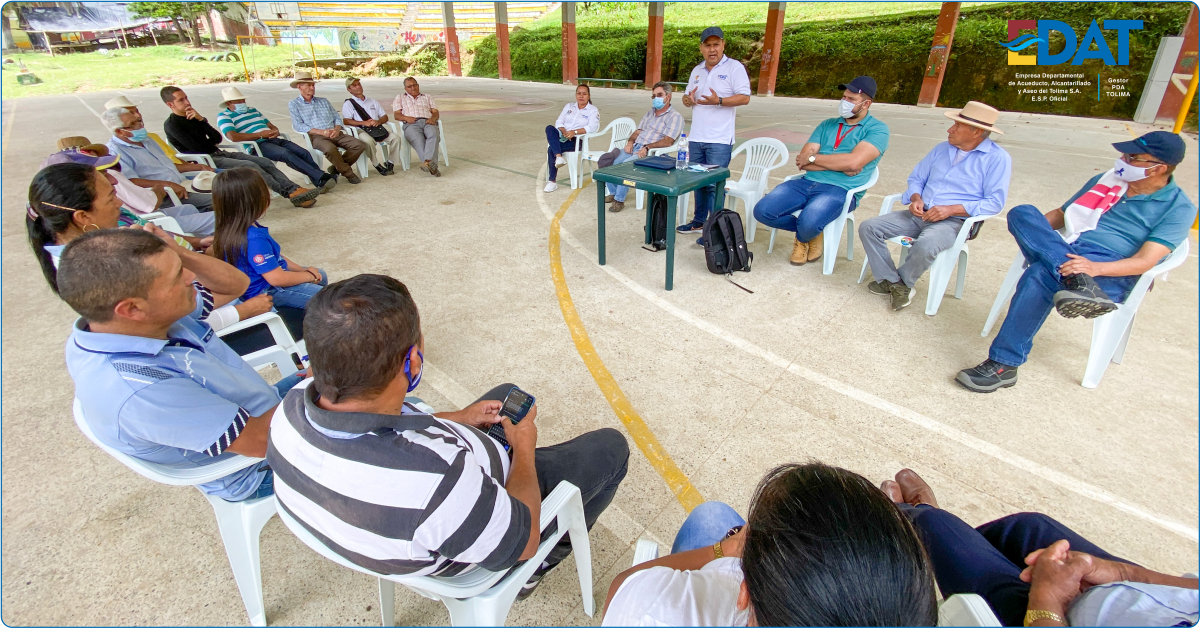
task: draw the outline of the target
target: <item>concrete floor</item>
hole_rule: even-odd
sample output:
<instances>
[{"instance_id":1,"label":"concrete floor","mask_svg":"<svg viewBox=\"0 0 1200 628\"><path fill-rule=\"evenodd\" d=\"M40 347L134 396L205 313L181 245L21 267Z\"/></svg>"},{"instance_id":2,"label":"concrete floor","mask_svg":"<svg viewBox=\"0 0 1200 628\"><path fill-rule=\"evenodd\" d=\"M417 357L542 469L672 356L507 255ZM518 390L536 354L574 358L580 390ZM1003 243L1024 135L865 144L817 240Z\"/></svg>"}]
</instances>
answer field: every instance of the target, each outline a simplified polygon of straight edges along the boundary
<instances>
[{"instance_id":1,"label":"concrete floor","mask_svg":"<svg viewBox=\"0 0 1200 628\"><path fill-rule=\"evenodd\" d=\"M599 356L657 439L705 499L726 501L744 512L757 479L778 462L818 459L855 470L878 482L909 466L928 478L943 505L975 525L1016 511L1045 511L1115 554L1172 574L1197 567L1197 266L1192 258L1146 297L1124 364L1110 366L1098 390L1080 388L1090 340L1089 323L1050 316L1017 387L989 395L970 394L951 381L956 371L984 360L989 340L978 333L1017 248L1000 220L988 223L972 245L969 279L963 301L947 297L936 317L923 315L924 281L913 307L896 314L857 282L863 250L822 277L819 264L789 266L790 234L767 256L767 230L750 246L758 262L740 281L756 292L749 295L706 271L701 248L680 237L674 291L663 292L663 256L641 250L641 213L631 209L608 219L608 267L596 265L594 188L587 187L563 218L562 266L570 294ZM552 283L547 248L550 219L569 198L570 189L544 195L544 128L571 97L571 87L474 79L422 80L442 106L452 160L439 180L417 170L340 187L307 211L277 200L265 220L290 257L326 269L333 281L364 272L387 273L408 283L421 307L430 365L418 393L438 409L455 409L501 381L514 381L539 397L541 442L551 444L600 427L622 427L574 347ZM245 624L247 620L210 509L196 490L155 485L131 472L81 437L70 417L72 386L61 353L74 314L48 290L29 251L22 222L28 181L60 135L108 136L93 114L113 92L4 101L3 112L3 617L5 624ZM1008 113L1000 142L1015 158L1010 203L1056 207L1116 156L1109 145L1147 129L1122 122ZM375 581L317 557L274 519L262 533L262 574L268 621L274 624L379 624ZM591 534L597 609L613 576L629 565L635 540L644 535L668 545L686 513L655 469L636 449L623 488ZM877 103L872 110L893 132L878 184L857 214L876 216L882 195L901 191L909 171L950 125L940 111ZM835 113L833 101L759 97L738 112L739 140L765 135L782 138L795 151L817 122ZM509 615L510 624L599 624L583 613L573 567L566 564ZM593 89L605 123L618 116L640 117L650 103L644 91ZM397 622L420 625L448 624L443 606L402 590L397 595ZM259 83L241 88L255 105L286 129L287 84ZM152 89L129 92L155 131L168 113ZM205 115L215 115L220 86L189 86L191 100ZM1189 139L1189 154L1176 179L1195 201L1197 142ZM366 93L388 103L401 89L401 79L367 79ZM338 102L345 97L339 81L326 81L317 92ZM772 185L794 169L776 169Z\"/></svg>"}]
</instances>

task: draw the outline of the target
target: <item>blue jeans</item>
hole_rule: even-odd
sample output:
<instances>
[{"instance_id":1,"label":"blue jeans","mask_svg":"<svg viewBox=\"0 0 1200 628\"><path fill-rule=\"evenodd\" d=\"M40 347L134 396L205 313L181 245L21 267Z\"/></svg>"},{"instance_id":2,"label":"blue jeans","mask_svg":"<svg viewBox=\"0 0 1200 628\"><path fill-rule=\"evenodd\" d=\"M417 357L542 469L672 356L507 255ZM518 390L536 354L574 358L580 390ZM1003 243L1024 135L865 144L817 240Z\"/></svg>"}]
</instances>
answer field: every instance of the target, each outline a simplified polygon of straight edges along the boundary
<instances>
[{"instance_id":1,"label":"blue jeans","mask_svg":"<svg viewBox=\"0 0 1200 628\"><path fill-rule=\"evenodd\" d=\"M783 182L756 203L753 214L758 222L772 228L795 232L797 241L810 242L830 223L840 215L845 202L847 190L838 186L811 181L804 177ZM850 211L855 211L857 199L851 202ZM799 216L792 216L799 210Z\"/></svg>"},{"instance_id":2,"label":"blue jeans","mask_svg":"<svg viewBox=\"0 0 1200 628\"><path fill-rule=\"evenodd\" d=\"M329 283L326 272L320 269L321 280L319 284L308 283L287 287L272 287L264 291L273 297L274 307L289 307L299 309L305 309L308 301L323 287Z\"/></svg>"},{"instance_id":3,"label":"blue jeans","mask_svg":"<svg viewBox=\"0 0 1200 628\"><path fill-rule=\"evenodd\" d=\"M303 371L299 371L291 375L285 376L280 380L274 384L281 397L285 396L289 391L304 380Z\"/></svg>"},{"instance_id":4,"label":"blue jeans","mask_svg":"<svg viewBox=\"0 0 1200 628\"><path fill-rule=\"evenodd\" d=\"M688 162L726 167L730 164L733 145L712 143L688 142ZM715 203L716 185L710 185L696 190L694 195L695 205L695 214L693 222L704 223Z\"/></svg>"},{"instance_id":5,"label":"blue jeans","mask_svg":"<svg viewBox=\"0 0 1200 628\"><path fill-rule=\"evenodd\" d=\"M1055 293L1062 289L1062 278L1057 269L1068 260L1067 254L1079 255L1093 261L1104 262L1122 260L1123 256L1111 250L1085 242L1066 243L1052 227L1039 210L1031 205L1020 205L1010 210L1007 216L1008 226L1029 265L1018 282L1005 319L997 336L992 342L989 357L999 363L1016 367L1026 362L1035 336L1054 307L1053 298ZM1140 276L1119 277L1095 277L1096 284L1115 302L1124 302Z\"/></svg>"},{"instance_id":6,"label":"blue jeans","mask_svg":"<svg viewBox=\"0 0 1200 628\"><path fill-rule=\"evenodd\" d=\"M620 202L624 202L627 197L629 190L629 186L615 185L611 183L606 184L608 193L613 195L616 201ZM613 166L622 163L638 158L636 153L625 153L623 148L614 161Z\"/></svg>"},{"instance_id":7,"label":"blue jeans","mask_svg":"<svg viewBox=\"0 0 1200 628\"><path fill-rule=\"evenodd\" d=\"M722 540L731 528L745 524L745 520L730 506L721 502L710 501L697 506L689 515L675 537L671 552L672 554L711 546Z\"/></svg>"},{"instance_id":8,"label":"blue jeans","mask_svg":"<svg viewBox=\"0 0 1200 628\"><path fill-rule=\"evenodd\" d=\"M1028 603L1030 584L1021 581L1019 577L1028 554L1063 539L1068 540L1071 549L1109 560L1130 562L1111 555L1047 515L1027 512L1010 515L974 528L949 512L926 505L897 504L917 529L931 561L938 586L944 596L962 593L975 593L986 599L1004 626L1022 626Z\"/></svg>"},{"instance_id":9,"label":"blue jeans","mask_svg":"<svg viewBox=\"0 0 1200 628\"><path fill-rule=\"evenodd\" d=\"M560 133L558 129L551 125L546 126L546 133L548 145L548 180L552 182L557 180L557 169L555 165L555 161L557 156L565 152L575 152L575 140L560 141Z\"/></svg>"},{"instance_id":10,"label":"blue jeans","mask_svg":"<svg viewBox=\"0 0 1200 628\"><path fill-rule=\"evenodd\" d=\"M264 157L273 161L280 161L308 177L314 186L318 186L326 174L313 159L311 153L305 148L288 140L280 138L262 139L258 143L258 148Z\"/></svg>"}]
</instances>

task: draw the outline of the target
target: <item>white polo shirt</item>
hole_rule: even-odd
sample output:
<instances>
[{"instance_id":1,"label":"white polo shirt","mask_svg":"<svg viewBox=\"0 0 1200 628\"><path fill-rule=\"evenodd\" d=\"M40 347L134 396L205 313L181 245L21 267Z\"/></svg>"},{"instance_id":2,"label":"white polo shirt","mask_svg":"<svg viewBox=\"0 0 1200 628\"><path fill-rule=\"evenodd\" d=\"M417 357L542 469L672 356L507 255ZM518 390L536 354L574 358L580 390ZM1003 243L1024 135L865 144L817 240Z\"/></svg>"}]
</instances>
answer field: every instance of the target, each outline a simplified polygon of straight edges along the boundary
<instances>
[{"instance_id":1,"label":"white polo shirt","mask_svg":"<svg viewBox=\"0 0 1200 628\"><path fill-rule=\"evenodd\" d=\"M381 119L386 113L381 106L375 99L367 97L360 99L352 95L343 104L341 114L343 118L359 121L363 121L349 100L355 100L372 119Z\"/></svg>"},{"instance_id":2,"label":"white polo shirt","mask_svg":"<svg viewBox=\"0 0 1200 628\"><path fill-rule=\"evenodd\" d=\"M594 133L599 130L600 114L597 107L589 103L581 110L575 101L566 105L556 120L554 126L558 128L564 128L570 130L582 128L588 133Z\"/></svg>"},{"instance_id":3,"label":"white polo shirt","mask_svg":"<svg viewBox=\"0 0 1200 628\"><path fill-rule=\"evenodd\" d=\"M738 61L724 56L710 72L703 61L694 68L689 79L686 90L697 101L704 96L710 95L710 90L714 90L719 98L728 98L738 94L751 96L750 82L745 67ZM725 144L732 145L735 140L735 129L736 107L724 107L716 105L697 105L692 106L692 124L688 136L690 142Z\"/></svg>"}]
</instances>

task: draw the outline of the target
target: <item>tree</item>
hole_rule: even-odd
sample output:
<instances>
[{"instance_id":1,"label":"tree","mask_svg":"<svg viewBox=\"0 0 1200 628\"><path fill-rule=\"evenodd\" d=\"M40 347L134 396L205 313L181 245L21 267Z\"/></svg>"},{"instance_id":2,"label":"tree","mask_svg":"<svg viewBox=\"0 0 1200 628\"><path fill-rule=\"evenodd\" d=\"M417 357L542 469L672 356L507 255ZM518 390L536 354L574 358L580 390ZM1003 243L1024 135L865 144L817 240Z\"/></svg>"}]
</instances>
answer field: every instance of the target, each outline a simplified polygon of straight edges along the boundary
<instances>
[{"instance_id":1,"label":"tree","mask_svg":"<svg viewBox=\"0 0 1200 628\"><path fill-rule=\"evenodd\" d=\"M170 18L180 33L185 32L180 23L180 18L190 22L190 31L188 35L192 46L201 47L201 39L199 33L199 21L204 19L206 28L210 35L210 50L216 50L215 31L210 17L211 11L215 10L222 13L228 10L228 5L224 3L212 2L138 2L127 5L136 17Z\"/></svg>"}]
</instances>

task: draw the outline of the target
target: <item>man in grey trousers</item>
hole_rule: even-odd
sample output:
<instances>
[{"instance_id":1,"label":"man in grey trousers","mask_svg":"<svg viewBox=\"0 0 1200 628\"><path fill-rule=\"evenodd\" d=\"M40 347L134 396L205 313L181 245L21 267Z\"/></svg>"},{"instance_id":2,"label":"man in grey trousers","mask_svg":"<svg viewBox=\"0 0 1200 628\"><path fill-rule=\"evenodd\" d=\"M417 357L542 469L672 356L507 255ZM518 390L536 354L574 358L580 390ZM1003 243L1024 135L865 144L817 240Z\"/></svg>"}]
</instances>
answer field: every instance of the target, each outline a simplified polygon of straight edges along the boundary
<instances>
[{"instance_id":1,"label":"man in grey trousers","mask_svg":"<svg viewBox=\"0 0 1200 628\"><path fill-rule=\"evenodd\" d=\"M1004 134L994 126L1000 112L982 103L971 101L961 110L952 110L944 114L955 122L948 130L948 141L937 145L921 160L907 180L907 187L899 202L910 206L908 211L898 211L865 220L860 227L860 236L875 280L867 286L871 293L890 297L893 310L903 309L913 301L916 281L929 269L937 255L953 245L966 218L999 214L1006 201L1011 174L1011 156L988 137L993 133ZM898 269L895 265L887 248L887 238L907 237L910 248L908 257Z\"/></svg>"},{"instance_id":2,"label":"man in grey trousers","mask_svg":"<svg viewBox=\"0 0 1200 628\"><path fill-rule=\"evenodd\" d=\"M420 92L420 86L414 77L407 77L404 81L405 93L399 95L394 99L392 107L395 118L403 123L403 132L410 145L417 151L419 157L422 161L420 168L436 177L440 177L437 159L437 150L439 143L439 112L432 97Z\"/></svg>"}]
</instances>

